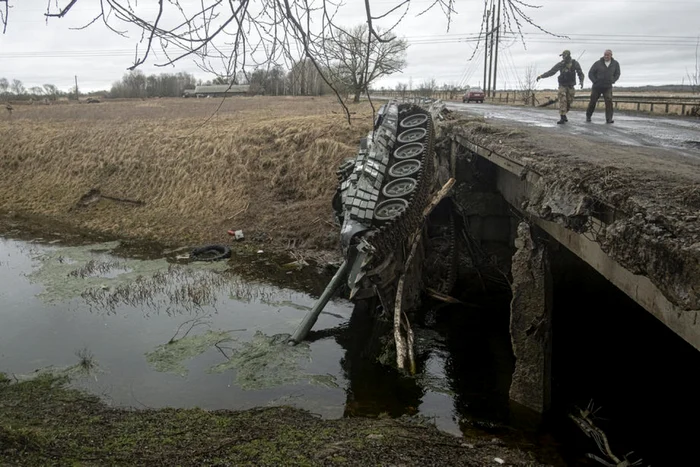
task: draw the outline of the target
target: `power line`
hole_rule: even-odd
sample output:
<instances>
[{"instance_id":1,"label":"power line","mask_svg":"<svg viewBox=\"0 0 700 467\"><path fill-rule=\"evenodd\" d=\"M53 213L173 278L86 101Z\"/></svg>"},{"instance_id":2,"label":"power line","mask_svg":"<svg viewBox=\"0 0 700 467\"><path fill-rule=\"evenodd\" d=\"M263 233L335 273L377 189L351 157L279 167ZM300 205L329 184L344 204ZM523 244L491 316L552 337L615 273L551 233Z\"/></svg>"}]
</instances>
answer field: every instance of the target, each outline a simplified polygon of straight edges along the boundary
<instances>
[{"instance_id":1,"label":"power line","mask_svg":"<svg viewBox=\"0 0 700 467\"><path fill-rule=\"evenodd\" d=\"M581 35L580 38L570 36L572 43L587 44L634 45L689 47L695 47L698 43L698 38L690 36L612 35L598 35L594 37ZM134 49L79 49L81 50L8 52L0 53L0 59L51 58L79 58L102 57L106 55L124 57L134 57ZM484 36L480 38L477 34L454 36L415 36L406 38L410 45L434 45L460 43L474 43L485 40ZM535 37L525 39L525 43L554 43L561 44L567 41L541 33ZM517 34L509 33L503 33L500 39L508 39L517 38ZM233 52L233 49L224 48L220 49L225 53Z\"/></svg>"}]
</instances>

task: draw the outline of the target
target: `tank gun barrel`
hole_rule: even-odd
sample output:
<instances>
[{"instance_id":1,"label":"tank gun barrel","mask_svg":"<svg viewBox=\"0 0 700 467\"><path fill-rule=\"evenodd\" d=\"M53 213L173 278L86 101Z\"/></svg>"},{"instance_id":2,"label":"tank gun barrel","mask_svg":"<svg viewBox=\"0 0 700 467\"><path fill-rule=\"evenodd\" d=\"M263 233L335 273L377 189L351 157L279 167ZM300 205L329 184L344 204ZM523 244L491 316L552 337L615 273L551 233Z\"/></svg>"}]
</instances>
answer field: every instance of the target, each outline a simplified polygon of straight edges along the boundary
<instances>
[{"instance_id":1,"label":"tank gun barrel","mask_svg":"<svg viewBox=\"0 0 700 467\"><path fill-rule=\"evenodd\" d=\"M332 296L346 279L350 268L350 264L346 259L333 277L322 294L297 328L293 335L288 342L291 345L295 345L303 341L316 322L321 312Z\"/></svg>"}]
</instances>

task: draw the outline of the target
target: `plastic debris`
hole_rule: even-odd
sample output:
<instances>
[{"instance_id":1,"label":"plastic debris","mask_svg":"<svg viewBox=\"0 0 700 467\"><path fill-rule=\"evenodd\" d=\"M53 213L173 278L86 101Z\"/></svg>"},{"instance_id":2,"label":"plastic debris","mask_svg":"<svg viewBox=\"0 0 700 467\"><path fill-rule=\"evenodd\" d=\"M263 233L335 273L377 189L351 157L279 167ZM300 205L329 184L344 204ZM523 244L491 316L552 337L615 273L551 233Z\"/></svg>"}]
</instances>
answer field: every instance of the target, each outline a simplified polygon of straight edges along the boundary
<instances>
[{"instance_id":1,"label":"plastic debris","mask_svg":"<svg viewBox=\"0 0 700 467\"><path fill-rule=\"evenodd\" d=\"M498 463L499 464L503 464L506 462L502 459L497 457L493 459L495 460L494 461Z\"/></svg>"},{"instance_id":2,"label":"plastic debris","mask_svg":"<svg viewBox=\"0 0 700 467\"><path fill-rule=\"evenodd\" d=\"M302 259L294 261L282 265L282 268L288 270L302 270L305 266L309 266L309 263Z\"/></svg>"}]
</instances>

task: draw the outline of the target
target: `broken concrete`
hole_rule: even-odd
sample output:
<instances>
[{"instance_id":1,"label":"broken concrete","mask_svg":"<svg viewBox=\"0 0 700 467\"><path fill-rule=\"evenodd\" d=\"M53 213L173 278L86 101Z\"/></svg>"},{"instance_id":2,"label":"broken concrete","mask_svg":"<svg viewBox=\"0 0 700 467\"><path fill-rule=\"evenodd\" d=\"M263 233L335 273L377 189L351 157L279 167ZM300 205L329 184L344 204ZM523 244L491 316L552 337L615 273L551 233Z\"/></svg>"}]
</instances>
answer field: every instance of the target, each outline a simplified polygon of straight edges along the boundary
<instances>
[{"instance_id":1,"label":"broken concrete","mask_svg":"<svg viewBox=\"0 0 700 467\"><path fill-rule=\"evenodd\" d=\"M527 195L527 204L515 207L546 221L553 221L595 239L607 255L635 274L648 277L670 302L682 311L694 312L700 309L700 189L700 160L667 149L604 144L569 134L562 135L540 128L529 127L525 129L513 124L487 123L482 118L466 118L442 123L450 128L445 130L459 143L466 141L480 149L479 156L493 162L500 156L500 166L522 180L532 182L533 188ZM605 230L600 230L589 221L595 218L602 222Z\"/></svg>"},{"instance_id":2,"label":"broken concrete","mask_svg":"<svg viewBox=\"0 0 700 467\"><path fill-rule=\"evenodd\" d=\"M548 409L551 401L551 318L552 310L552 281L546 245L534 238L531 226L524 221L518 225L515 243L517 250L512 259L512 292L510 330L513 349L516 360L510 391L510 398L516 402L541 413Z\"/></svg>"}]
</instances>

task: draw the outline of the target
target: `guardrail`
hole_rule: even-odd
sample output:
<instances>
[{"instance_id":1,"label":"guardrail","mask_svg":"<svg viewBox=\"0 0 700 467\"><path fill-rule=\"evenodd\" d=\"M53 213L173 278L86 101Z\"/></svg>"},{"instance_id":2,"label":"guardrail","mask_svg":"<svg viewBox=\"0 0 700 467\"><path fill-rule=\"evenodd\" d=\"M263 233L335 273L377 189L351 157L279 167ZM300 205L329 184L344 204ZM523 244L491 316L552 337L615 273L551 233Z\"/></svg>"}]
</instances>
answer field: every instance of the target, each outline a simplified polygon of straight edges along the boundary
<instances>
[{"instance_id":1,"label":"guardrail","mask_svg":"<svg viewBox=\"0 0 700 467\"><path fill-rule=\"evenodd\" d=\"M670 113L671 106L680 107L680 115L686 115L691 114L686 109L700 109L700 97L684 96L686 97L664 96L641 96L619 95L614 95L613 104L616 109L622 104L633 104L638 112L643 111L655 112L655 106L662 106L666 114ZM589 101L590 97L588 94L574 97L574 101ZM648 108L642 108L642 106L648 106ZM696 114L699 111L695 110Z\"/></svg>"},{"instance_id":2,"label":"guardrail","mask_svg":"<svg viewBox=\"0 0 700 467\"><path fill-rule=\"evenodd\" d=\"M661 113L700 116L700 96L653 96L622 94L615 94L613 101L615 109L622 110L634 110L641 112ZM392 98L412 98L429 97L446 101L462 101L463 91L437 91L430 93L414 91L374 91L373 95ZM485 101L492 103L524 105L523 91L497 91L494 96L486 97ZM577 90L577 94L574 99L576 107L582 107L581 102L589 102L590 92L586 90ZM551 91L555 95L546 102L536 100L530 105L541 107L551 105L557 102L555 91ZM537 95L542 95L544 91L537 91ZM599 101L600 106L603 102L602 97Z\"/></svg>"}]
</instances>

